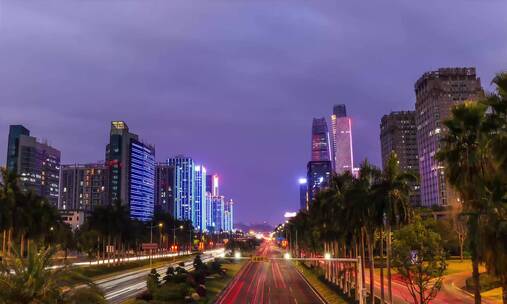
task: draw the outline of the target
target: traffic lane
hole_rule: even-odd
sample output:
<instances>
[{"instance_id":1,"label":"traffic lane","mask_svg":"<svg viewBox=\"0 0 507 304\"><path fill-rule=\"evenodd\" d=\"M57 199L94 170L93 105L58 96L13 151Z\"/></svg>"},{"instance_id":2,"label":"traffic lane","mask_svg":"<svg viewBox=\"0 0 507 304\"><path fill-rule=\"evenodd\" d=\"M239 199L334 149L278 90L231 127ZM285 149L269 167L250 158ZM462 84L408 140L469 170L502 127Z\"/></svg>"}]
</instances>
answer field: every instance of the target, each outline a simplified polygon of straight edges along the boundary
<instances>
[{"instance_id":1,"label":"traffic lane","mask_svg":"<svg viewBox=\"0 0 507 304\"><path fill-rule=\"evenodd\" d=\"M322 303L321 299L315 294L311 288L292 265L286 262L280 262L258 263L251 262L245 267L248 267L243 274L241 278L234 282L228 293L220 303L317 303Z\"/></svg>"},{"instance_id":2,"label":"traffic lane","mask_svg":"<svg viewBox=\"0 0 507 304\"><path fill-rule=\"evenodd\" d=\"M229 304L236 303L246 303L250 304L259 303L323 303L304 279L290 262L281 260L273 260L269 262L249 262L225 292L221 299L217 303ZM279 257L280 253L268 245L264 245L259 251L262 255Z\"/></svg>"},{"instance_id":3,"label":"traffic lane","mask_svg":"<svg viewBox=\"0 0 507 304\"><path fill-rule=\"evenodd\" d=\"M96 281L95 282L105 293L106 300L111 303L120 303L139 294L146 289L146 280L147 276L151 270L149 269L142 269L110 277ZM177 267L180 262L170 262L163 266L156 269L162 279L165 275L166 271L169 266ZM205 253L206 256L202 259L204 263L211 261L217 256L221 254L221 251L214 251ZM193 257L185 261L186 266L184 268L190 271L193 267L192 265Z\"/></svg>"}]
</instances>

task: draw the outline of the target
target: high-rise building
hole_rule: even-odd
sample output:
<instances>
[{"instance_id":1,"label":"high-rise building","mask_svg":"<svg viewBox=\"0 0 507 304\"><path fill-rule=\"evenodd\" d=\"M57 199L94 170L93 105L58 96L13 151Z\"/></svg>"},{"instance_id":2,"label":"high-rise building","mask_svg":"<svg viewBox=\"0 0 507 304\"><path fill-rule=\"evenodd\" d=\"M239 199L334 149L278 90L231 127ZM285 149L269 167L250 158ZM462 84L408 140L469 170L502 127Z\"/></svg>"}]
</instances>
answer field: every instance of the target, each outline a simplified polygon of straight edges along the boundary
<instances>
[{"instance_id":1,"label":"high-rise building","mask_svg":"<svg viewBox=\"0 0 507 304\"><path fill-rule=\"evenodd\" d=\"M314 118L312 124L312 140L311 161L331 161L331 153L328 128L326 120L323 116L322 118Z\"/></svg>"},{"instance_id":2,"label":"high-rise building","mask_svg":"<svg viewBox=\"0 0 507 304\"><path fill-rule=\"evenodd\" d=\"M224 223L225 200L224 196L214 196L211 200L211 212L212 216L211 217L212 221L210 226L210 231L213 232L217 233L225 230Z\"/></svg>"},{"instance_id":3,"label":"high-rise building","mask_svg":"<svg viewBox=\"0 0 507 304\"><path fill-rule=\"evenodd\" d=\"M30 131L21 125L11 125L9 129L9 133L7 157L7 168L12 171L16 172L20 178L20 186L23 191L33 191L37 194L45 198L54 206L58 207L60 176L60 151L45 143L38 142L36 138L29 135Z\"/></svg>"},{"instance_id":4,"label":"high-rise building","mask_svg":"<svg viewBox=\"0 0 507 304\"><path fill-rule=\"evenodd\" d=\"M466 100L475 100L483 94L480 81L476 74L475 68L442 68L435 71L424 73L415 84L416 103L415 108L416 112L417 140L419 162L421 202L423 206L439 205L444 206L457 204L457 195L446 182L443 165L435 160L434 156L438 150L444 126L442 122L449 117L453 106Z\"/></svg>"},{"instance_id":5,"label":"high-rise building","mask_svg":"<svg viewBox=\"0 0 507 304\"><path fill-rule=\"evenodd\" d=\"M229 200L224 202L224 226L223 230L226 231L232 232L234 230L233 223L233 207L234 203L232 199Z\"/></svg>"},{"instance_id":6,"label":"high-rise building","mask_svg":"<svg viewBox=\"0 0 507 304\"><path fill-rule=\"evenodd\" d=\"M193 210L195 198L195 167L193 159L182 155L178 155L167 160L168 164L175 167L177 176L175 179L178 183L175 183L175 194L174 215L177 220L193 220Z\"/></svg>"},{"instance_id":7,"label":"high-rise building","mask_svg":"<svg viewBox=\"0 0 507 304\"><path fill-rule=\"evenodd\" d=\"M6 166L9 171L17 172L19 152L19 139L22 135L26 136L30 136L30 131L22 125L10 125L9 130L7 158Z\"/></svg>"},{"instance_id":8,"label":"high-rise building","mask_svg":"<svg viewBox=\"0 0 507 304\"><path fill-rule=\"evenodd\" d=\"M332 166L330 161L309 161L307 167L307 172L308 202L308 206L312 203L315 198L318 191L325 188L329 186L329 182L332 174Z\"/></svg>"},{"instance_id":9,"label":"high-rise building","mask_svg":"<svg viewBox=\"0 0 507 304\"><path fill-rule=\"evenodd\" d=\"M347 171L352 173L353 169L353 157L352 134L352 127L351 118L347 117L346 106L342 104L338 105L335 105L331 117L331 129L332 133L331 137L332 149L332 159L334 170L337 174L341 174Z\"/></svg>"},{"instance_id":10,"label":"high-rise building","mask_svg":"<svg viewBox=\"0 0 507 304\"><path fill-rule=\"evenodd\" d=\"M299 181L300 210L307 210L308 208L308 182L307 178L300 178Z\"/></svg>"},{"instance_id":11,"label":"high-rise building","mask_svg":"<svg viewBox=\"0 0 507 304\"><path fill-rule=\"evenodd\" d=\"M154 210L155 192L155 150L153 146L141 142L136 134L130 133L127 124L122 121L113 121L111 124L110 141L106 148L106 163L109 169L109 189L110 203L119 200L129 206L130 214L131 218L143 221L148 221L152 219Z\"/></svg>"},{"instance_id":12,"label":"high-rise building","mask_svg":"<svg viewBox=\"0 0 507 304\"><path fill-rule=\"evenodd\" d=\"M396 111L382 117L380 127L380 135L382 164L384 168L392 151L397 154L400 170L418 175L419 173L419 163L417 147L417 130L415 120L415 111ZM419 182L411 184L412 188L411 203L414 205L420 205Z\"/></svg>"},{"instance_id":13,"label":"high-rise building","mask_svg":"<svg viewBox=\"0 0 507 304\"><path fill-rule=\"evenodd\" d=\"M207 181L206 168L201 165L195 165L195 196L193 210L193 224L195 228L201 231L206 231L206 220L207 218L206 213L207 209L206 200L206 190L207 186L206 181Z\"/></svg>"},{"instance_id":14,"label":"high-rise building","mask_svg":"<svg viewBox=\"0 0 507 304\"><path fill-rule=\"evenodd\" d=\"M59 209L73 211L84 211L88 212L92 210L97 206L105 205L109 203L109 198L107 189L108 183L108 168L105 164L95 163L89 164L81 164L61 165L60 191Z\"/></svg>"},{"instance_id":15,"label":"high-rise building","mask_svg":"<svg viewBox=\"0 0 507 304\"><path fill-rule=\"evenodd\" d=\"M155 210L158 210L169 213L173 215L174 211L175 197L175 186L178 182L176 179L182 175L176 173L176 167L169 165L166 163L156 163L155 186Z\"/></svg>"}]
</instances>

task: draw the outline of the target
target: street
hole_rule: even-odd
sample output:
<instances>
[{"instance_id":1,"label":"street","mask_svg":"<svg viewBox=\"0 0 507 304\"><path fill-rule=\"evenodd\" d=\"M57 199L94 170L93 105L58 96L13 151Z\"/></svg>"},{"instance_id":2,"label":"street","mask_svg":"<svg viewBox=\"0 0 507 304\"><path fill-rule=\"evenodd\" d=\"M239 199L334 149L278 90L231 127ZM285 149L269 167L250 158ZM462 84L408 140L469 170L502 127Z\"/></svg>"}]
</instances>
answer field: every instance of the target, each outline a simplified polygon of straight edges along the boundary
<instances>
[{"instance_id":1,"label":"street","mask_svg":"<svg viewBox=\"0 0 507 304\"><path fill-rule=\"evenodd\" d=\"M146 287L146 279L151 269L145 268L146 269L137 270L120 274L95 281L95 282L104 292L106 299L109 303L120 303L141 293ZM218 249L220 250L207 251L202 254L202 261L207 262L212 260L217 256L223 254L223 249ZM157 271L163 279L168 266L177 266L181 261L174 263L168 263L162 267L157 268ZM193 256L184 261L186 270L191 270L193 267Z\"/></svg>"},{"instance_id":2,"label":"street","mask_svg":"<svg viewBox=\"0 0 507 304\"><path fill-rule=\"evenodd\" d=\"M282 260L270 260L266 262L255 262L249 261L233 280L216 303L220 304L247 303L324 303L308 284L302 276L296 269L291 262ZM258 251L257 255L267 257L273 257L280 258L283 254L270 242L264 242Z\"/></svg>"}]
</instances>

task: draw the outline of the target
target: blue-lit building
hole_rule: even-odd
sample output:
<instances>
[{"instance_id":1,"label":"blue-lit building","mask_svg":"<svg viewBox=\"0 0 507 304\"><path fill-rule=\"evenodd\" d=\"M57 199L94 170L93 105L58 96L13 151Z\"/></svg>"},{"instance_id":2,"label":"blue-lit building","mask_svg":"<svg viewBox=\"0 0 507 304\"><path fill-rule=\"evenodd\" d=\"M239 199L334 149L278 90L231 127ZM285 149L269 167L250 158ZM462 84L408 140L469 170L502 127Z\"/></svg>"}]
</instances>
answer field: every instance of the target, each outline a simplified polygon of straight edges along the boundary
<instances>
[{"instance_id":1,"label":"blue-lit building","mask_svg":"<svg viewBox=\"0 0 507 304\"><path fill-rule=\"evenodd\" d=\"M130 147L130 169L129 176L130 182L129 186L130 212L131 217L143 221L148 221L152 219L154 210L155 190L154 186L155 182L155 152L153 147L144 144L136 140L132 140Z\"/></svg>"},{"instance_id":2,"label":"blue-lit building","mask_svg":"<svg viewBox=\"0 0 507 304\"><path fill-rule=\"evenodd\" d=\"M111 124L110 141L106 148L106 162L109 172L108 180L109 204L119 200L129 206L130 216L131 218L143 221L148 221L152 219L154 210L155 194L155 151L154 147L141 142L136 134L130 133L127 124L122 121L113 121Z\"/></svg>"},{"instance_id":3,"label":"blue-lit building","mask_svg":"<svg viewBox=\"0 0 507 304\"><path fill-rule=\"evenodd\" d=\"M207 178L206 171L206 167L198 165L195 168L195 195L193 209L193 216L192 220L194 228L203 231L207 230L206 223L207 216L206 215L207 211L206 200Z\"/></svg>"},{"instance_id":4,"label":"blue-lit building","mask_svg":"<svg viewBox=\"0 0 507 304\"><path fill-rule=\"evenodd\" d=\"M224 196L213 196L211 200L211 205L212 215L211 217L212 221L210 227L211 225L211 230L214 232L220 232L225 230L224 223L224 216L225 200Z\"/></svg>"},{"instance_id":5,"label":"blue-lit building","mask_svg":"<svg viewBox=\"0 0 507 304\"><path fill-rule=\"evenodd\" d=\"M167 160L167 163L175 168L175 174L178 175L175 179L177 181L174 186L175 187L174 198L174 217L179 220L191 220L195 225L193 213L195 197L195 165L193 159L182 155L179 155Z\"/></svg>"},{"instance_id":6,"label":"blue-lit building","mask_svg":"<svg viewBox=\"0 0 507 304\"><path fill-rule=\"evenodd\" d=\"M226 231L232 232L234 230L233 221L233 207L234 203L232 199L231 199L227 201L226 201L224 205L223 224L224 222L223 230Z\"/></svg>"}]
</instances>

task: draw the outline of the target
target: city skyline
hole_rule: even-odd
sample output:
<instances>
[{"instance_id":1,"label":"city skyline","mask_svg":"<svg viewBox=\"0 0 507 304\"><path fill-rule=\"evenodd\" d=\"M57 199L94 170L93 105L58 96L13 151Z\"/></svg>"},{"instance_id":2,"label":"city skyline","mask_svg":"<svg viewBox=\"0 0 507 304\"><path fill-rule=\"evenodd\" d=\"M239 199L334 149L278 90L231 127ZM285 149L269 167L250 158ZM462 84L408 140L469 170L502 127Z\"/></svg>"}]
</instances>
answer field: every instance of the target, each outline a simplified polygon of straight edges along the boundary
<instances>
[{"instance_id":1,"label":"city skyline","mask_svg":"<svg viewBox=\"0 0 507 304\"><path fill-rule=\"evenodd\" d=\"M355 166L365 158L380 166L380 149L378 124L382 115L395 111L415 110L414 84L423 73L443 67L475 66L486 90L499 67L507 67L507 43L494 38L507 36L507 22L500 17L507 4L500 2L482 3L449 1L414 4L410 7L395 3L388 11L379 4L373 4L372 14L361 9L361 4L310 5L299 2L266 8L255 4L244 5L204 4L191 10L201 25L177 17L191 9L190 5L178 1L170 10L163 4L139 5L89 4L81 10L73 6L12 3L3 4L0 44L1 63L5 67L0 74L0 151L7 151L8 124L22 124L31 130L32 135L61 150L61 164L88 163L103 159L110 120L126 120L134 131L157 148L156 161L164 161L164 157L183 153L203 162L210 172L220 172L225 192L237 202L234 212L238 222L281 222L284 211L299 209L298 177L305 176L309 152L308 144L312 117L327 116L333 104L344 103L353 122ZM259 189L261 197L269 197L269 201L261 202L248 191L252 187ZM462 6L459 16L448 16L446 11L457 5ZM281 10L294 12L299 18L278 14ZM142 24L131 24L131 20L148 20ZM379 30L372 36L369 30L373 25ZM376 53L380 48L385 50L381 59ZM229 29L234 23L242 32ZM481 28L498 28L490 33ZM378 76L391 71L389 78ZM273 211L268 214L264 212L268 205ZM255 18L264 18L260 25Z\"/></svg>"}]
</instances>

